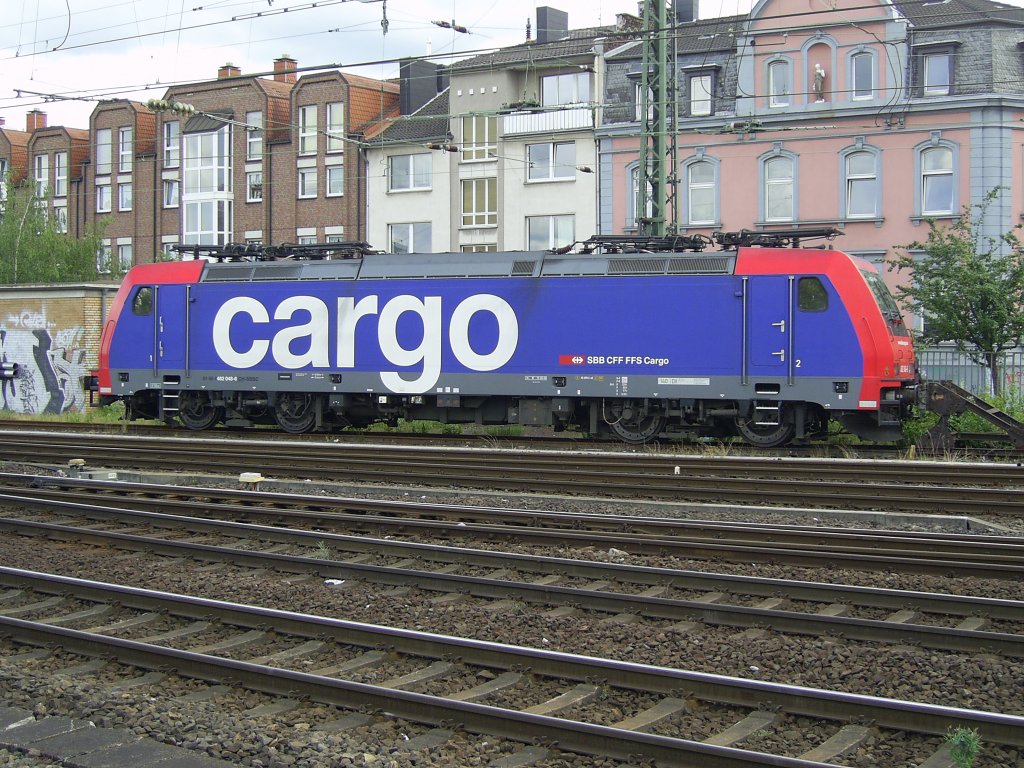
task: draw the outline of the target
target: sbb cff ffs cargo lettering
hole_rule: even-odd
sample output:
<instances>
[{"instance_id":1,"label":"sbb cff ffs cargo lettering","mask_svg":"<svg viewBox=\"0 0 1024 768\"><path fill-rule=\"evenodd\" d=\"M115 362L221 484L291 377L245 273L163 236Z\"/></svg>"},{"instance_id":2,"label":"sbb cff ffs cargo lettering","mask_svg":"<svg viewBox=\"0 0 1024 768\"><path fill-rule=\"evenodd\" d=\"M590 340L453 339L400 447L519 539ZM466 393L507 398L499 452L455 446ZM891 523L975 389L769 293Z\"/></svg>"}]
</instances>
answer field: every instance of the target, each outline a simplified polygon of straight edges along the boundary
<instances>
[{"instance_id":1,"label":"sbb cff ffs cargo lettering","mask_svg":"<svg viewBox=\"0 0 1024 768\"><path fill-rule=\"evenodd\" d=\"M834 237L836 230L745 231L715 234L718 251L707 237L596 237L561 252L382 254L361 243L302 246L178 246L199 259L136 266L127 274L110 309L94 381L102 403L124 401L129 418L161 419L193 430L272 423L294 433L416 418L451 423L536 425L616 437L630 443L698 435L741 436L751 444L771 448L824 433L832 419L866 440L896 441L918 382L915 352L897 306L873 264L830 247L798 247L805 237Z\"/></svg>"}]
</instances>

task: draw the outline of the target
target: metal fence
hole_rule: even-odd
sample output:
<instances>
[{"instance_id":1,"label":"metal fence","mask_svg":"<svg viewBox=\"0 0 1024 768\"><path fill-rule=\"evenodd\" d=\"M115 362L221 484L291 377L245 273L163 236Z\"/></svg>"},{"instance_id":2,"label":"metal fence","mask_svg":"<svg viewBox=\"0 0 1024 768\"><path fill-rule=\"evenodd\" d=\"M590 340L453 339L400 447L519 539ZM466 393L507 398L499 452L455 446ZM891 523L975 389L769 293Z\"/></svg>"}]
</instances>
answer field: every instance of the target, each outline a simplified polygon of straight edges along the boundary
<instances>
[{"instance_id":1,"label":"metal fence","mask_svg":"<svg viewBox=\"0 0 1024 768\"><path fill-rule=\"evenodd\" d=\"M952 349L926 349L918 351L918 363L919 369L926 380L949 380L977 395L989 395L993 392L989 370L973 361L966 355ZM1000 354L998 357L1002 392L1021 392L1024 387L1024 350L1018 349Z\"/></svg>"}]
</instances>

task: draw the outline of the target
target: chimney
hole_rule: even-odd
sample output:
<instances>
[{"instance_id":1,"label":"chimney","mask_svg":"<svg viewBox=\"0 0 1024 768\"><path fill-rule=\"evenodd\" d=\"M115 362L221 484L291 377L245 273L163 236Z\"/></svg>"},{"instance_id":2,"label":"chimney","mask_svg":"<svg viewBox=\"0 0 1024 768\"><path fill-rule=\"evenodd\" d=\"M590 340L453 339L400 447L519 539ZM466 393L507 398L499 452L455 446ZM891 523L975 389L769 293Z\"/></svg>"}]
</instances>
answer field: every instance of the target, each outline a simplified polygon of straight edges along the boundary
<instances>
[{"instance_id":1,"label":"chimney","mask_svg":"<svg viewBox=\"0 0 1024 768\"><path fill-rule=\"evenodd\" d=\"M697 0L675 0L673 4L675 15L675 24L678 24L695 21L697 17Z\"/></svg>"},{"instance_id":2,"label":"chimney","mask_svg":"<svg viewBox=\"0 0 1024 768\"><path fill-rule=\"evenodd\" d=\"M447 73L435 63L421 60L405 59L400 62L399 82L400 86L400 114L405 115L412 114L432 99L446 87L445 78Z\"/></svg>"},{"instance_id":3,"label":"chimney","mask_svg":"<svg viewBox=\"0 0 1024 768\"><path fill-rule=\"evenodd\" d=\"M546 6L536 8L537 22L536 38L538 45L562 39L568 34L568 16L567 12Z\"/></svg>"},{"instance_id":4,"label":"chimney","mask_svg":"<svg viewBox=\"0 0 1024 768\"><path fill-rule=\"evenodd\" d=\"M241 76L241 69L229 62L219 68L218 73L218 79L222 79Z\"/></svg>"},{"instance_id":5,"label":"chimney","mask_svg":"<svg viewBox=\"0 0 1024 768\"><path fill-rule=\"evenodd\" d=\"M287 83L296 83L296 75L297 61L286 55L274 60L274 80Z\"/></svg>"},{"instance_id":6,"label":"chimney","mask_svg":"<svg viewBox=\"0 0 1024 768\"><path fill-rule=\"evenodd\" d=\"M26 117L26 131L30 133L38 129L45 128L47 125L47 116L45 112L38 110L31 110Z\"/></svg>"}]
</instances>

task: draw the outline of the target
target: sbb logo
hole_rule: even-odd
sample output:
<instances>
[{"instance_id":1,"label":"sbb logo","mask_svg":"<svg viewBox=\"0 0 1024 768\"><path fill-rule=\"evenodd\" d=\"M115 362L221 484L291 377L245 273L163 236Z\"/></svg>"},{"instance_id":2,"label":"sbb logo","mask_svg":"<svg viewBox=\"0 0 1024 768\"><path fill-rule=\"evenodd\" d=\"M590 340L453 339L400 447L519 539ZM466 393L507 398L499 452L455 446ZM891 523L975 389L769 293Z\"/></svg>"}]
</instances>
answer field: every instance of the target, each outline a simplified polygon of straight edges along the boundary
<instances>
[{"instance_id":1,"label":"sbb logo","mask_svg":"<svg viewBox=\"0 0 1024 768\"><path fill-rule=\"evenodd\" d=\"M584 355L561 355L559 358L559 365L581 365L588 361Z\"/></svg>"}]
</instances>

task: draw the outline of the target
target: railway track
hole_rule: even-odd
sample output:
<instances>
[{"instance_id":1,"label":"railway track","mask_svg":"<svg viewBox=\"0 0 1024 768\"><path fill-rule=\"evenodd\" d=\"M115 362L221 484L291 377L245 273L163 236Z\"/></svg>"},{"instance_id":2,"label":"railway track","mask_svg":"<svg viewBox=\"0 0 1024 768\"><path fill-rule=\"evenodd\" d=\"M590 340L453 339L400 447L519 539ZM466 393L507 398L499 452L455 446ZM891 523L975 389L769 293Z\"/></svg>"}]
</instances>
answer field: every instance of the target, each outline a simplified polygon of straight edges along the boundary
<instances>
[{"instance_id":1,"label":"railway track","mask_svg":"<svg viewBox=\"0 0 1024 768\"><path fill-rule=\"evenodd\" d=\"M291 517L275 495L242 493L250 502L260 497L277 505L268 512L274 525L212 520L191 498L192 515L147 511L137 507L160 507L161 500L133 497L131 487L118 487L124 507L96 505L93 492L71 501L73 487L103 492L108 500L115 490L110 484L62 481L58 499L48 488L0 494L0 531L19 536L30 536L211 563L229 564L344 581L353 579L392 589L418 589L490 601L489 610L503 610L518 602L666 621L674 632L693 632L708 625L826 636L837 632L856 641L915 644L925 647L966 652L995 652L1024 658L1024 602L723 575L536 555L468 549L427 542L423 527L403 542L382 531L376 538L328 532L331 527L348 530L347 523L300 511ZM940 560L936 572L961 571L990 578L1019 579L1024 569L1024 544L977 537L963 561ZM493 544L523 542L522 527L491 527L485 537ZM593 541L585 531L564 531L581 547ZM915 555L906 553L875 566L891 569L893 562L911 560ZM934 566L928 548L915 553ZM662 536L658 545L670 549L671 538ZM161 489L150 486L140 490L152 496ZM251 508L233 508L249 518ZM616 544L636 536L626 531ZM937 548L941 538L925 536ZM221 508L216 514L229 517L231 511ZM741 545L737 558L749 558ZM821 547L832 549L825 535ZM165 488L174 497L181 489Z\"/></svg>"},{"instance_id":2,"label":"railway track","mask_svg":"<svg viewBox=\"0 0 1024 768\"><path fill-rule=\"evenodd\" d=\"M976 728L987 743L1019 748L1024 746L1024 718L999 714L838 693L455 638L5 568L0 568L0 628L15 641L38 645L56 643L68 650L90 656L100 655L146 669L170 667L205 680L230 680L255 690L343 706L377 708L414 721L438 725L455 722L468 731L530 741L548 739L569 750L630 760L639 755L666 765L703 765L711 768L768 765L784 768L816 768L858 747L869 735L862 721L920 743L922 760L940 758L930 738L956 727ZM784 728L810 719L829 736L796 758L764 754L731 746L761 731ZM713 708L719 729L699 739L679 738L689 712ZM612 701L625 716L609 726L595 721L595 701L604 710Z\"/></svg>"},{"instance_id":3,"label":"railway track","mask_svg":"<svg viewBox=\"0 0 1024 768\"><path fill-rule=\"evenodd\" d=\"M1024 506L1024 468L1015 465L903 462L760 459L704 459L697 457L597 453L533 452L469 449L416 448L325 443L171 438L136 438L125 436L0 432L0 459L58 466L87 456L90 466L199 474L259 471L271 476L338 482L405 484L503 489L683 501L855 509L941 511L949 513L1019 516Z\"/></svg>"}]
</instances>

